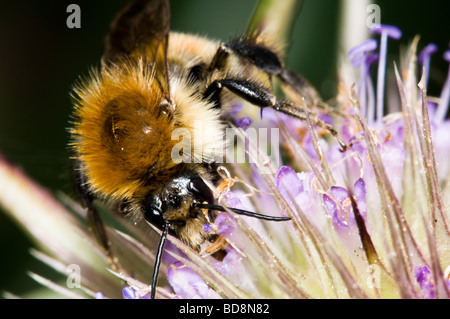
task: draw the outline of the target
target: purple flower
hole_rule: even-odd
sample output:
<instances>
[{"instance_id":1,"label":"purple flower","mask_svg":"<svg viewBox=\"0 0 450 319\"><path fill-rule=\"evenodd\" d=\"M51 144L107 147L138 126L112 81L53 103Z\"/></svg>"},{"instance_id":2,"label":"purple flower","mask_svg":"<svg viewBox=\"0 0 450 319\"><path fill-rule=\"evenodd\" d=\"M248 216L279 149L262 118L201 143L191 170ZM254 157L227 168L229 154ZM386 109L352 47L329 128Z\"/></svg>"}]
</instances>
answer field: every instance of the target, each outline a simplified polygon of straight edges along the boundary
<instances>
[{"instance_id":1,"label":"purple flower","mask_svg":"<svg viewBox=\"0 0 450 319\"><path fill-rule=\"evenodd\" d=\"M342 187L337 186L333 186L330 190L329 194L324 194L323 199L327 212L331 216L334 227L344 245L349 251L351 257L355 251L359 251L362 243L361 242L359 230L356 224L355 215L350 198L350 194L348 190ZM359 214L364 218L366 214L366 192L364 179L360 178L355 182L354 189L354 198L357 204Z\"/></svg>"},{"instance_id":2,"label":"purple flower","mask_svg":"<svg viewBox=\"0 0 450 319\"><path fill-rule=\"evenodd\" d=\"M250 117L246 116L241 118L237 121L238 126L244 129L245 131L252 123L252 119Z\"/></svg>"},{"instance_id":3,"label":"purple flower","mask_svg":"<svg viewBox=\"0 0 450 319\"><path fill-rule=\"evenodd\" d=\"M215 222L214 220L214 224L204 224L203 227L204 231L208 233L213 232L216 234L223 236L226 236L230 234L236 226L233 216L227 212L220 212L217 216Z\"/></svg>"},{"instance_id":4,"label":"purple flower","mask_svg":"<svg viewBox=\"0 0 450 319\"><path fill-rule=\"evenodd\" d=\"M418 88L416 78L416 56L395 58L395 83L386 82L387 38L400 39L401 31L396 27L380 25L371 32L382 35L380 41L368 39L348 53L349 64L359 68L359 77L347 81L343 75L337 98L331 102L338 112L325 112L321 105L309 105L312 112L335 129L341 138L352 145L344 152L339 152L340 146L329 134L312 134L323 130L268 108L264 110L264 118L240 115L242 105L232 106L230 114L240 131L249 134L248 126L278 128L284 133L281 143L283 163L275 166L264 153L253 163L224 163L234 183L226 193L218 188L217 204L274 216L290 216L290 221L274 222L218 211L216 221L202 225L205 232L219 235L215 242L204 241L198 252L170 234L167 238L159 277L166 277L170 287L158 286L157 297L176 298L450 298L449 259L450 218L446 209L449 203L448 178L450 170L450 121L446 118L450 96L450 71L438 99L431 99L426 92L427 73ZM79 294L38 277L32 277L53 289L75 297L88 295L100 299L106 298L149 299L149 282L141 282L138 278L148 278L154 263L157 237L133 227L127 228L127 234L110 229L112 247L118 247L119 271L106 271L108 257L95 247L95 242L78 221L86 216L84 210L70 201L64 206L0 157L0 200L2 205L15 211L14 216L59 259L35 253L39 259L63 273L65 264L80 263L83 275L83 288ZM426 46L418 58L427 71L435 46ZM372 84L370 68L378 60L377 87ZM385 86L391 91L397 90L396 98L384 97ZM445 51L444 59L450 60L450 51ZM415 41L408 52L416 52ZM212 253L212 248L220 247L218 253ZM82 212L74 219L73 212Z\"/></svg>"},{"instance_id":5,"label":"purple flower","mask_svg":"<svg viewBox=\"0 0 450 319\"><path fill-rule=\"evenodd\" d=\"M203 279L199 275L189 268L180 262L176 262L168 268L167 278L175 293L178 298L187 299L216 299L221 298L219 294L209 287Z\"/></svg>"},{"instance_id":6,"label":"purple flower","mask_svg":"<svg viewBox=\"0 0 450 319\"><path fill-rule=\"evenodd\" d=\"M104 293L98 292L95 294L95 299L105 299L105 296L102 294Z\"/></svg>"},{"instance_id":7,"label":"purple flower","mask_svg":"<svg viewBox=\"0 0 450 319\"><path fill-rule=\"evenodd\" d=\"M123 297L123 299L139 299L139 297L136 292L132 287L128 286L122 289Z\"/></svg>"},{"instance_id":8,"label":"purple flower","mask_svg":"<svg viewBox=\"0 0 450 319\"><path fill-rule=\"evenodd\" d=\"M354 225L354 217L349 198L349 193L345 188L333 186L330 190L331 196L326 194L323 195L323 200L326 208L333 220L333 224L337 227L341 227L348 228Z\"/></svg>"},{"instance_id":9,"label":"purple flower","mask_svg":"<svg viewBox=\"0 0 450 319\"><path fill-rule=\"evenodd\" d=\"M364 219L366 215L367 206L366 201L366 188L364 180L360 178L355 182L353 191L355 199L356 199L357 205L359 212Z\"/></svg>"},{"instance_id":10,"label":"purple flower","mask_svg":"<svg viewBox=\"0 0 450 319\"><path fill-rule=\"evenodd\" d=\"M292 168L287 166L285 166L280 168L275 178L277 187L289 202L288 191L292 196L296 196L304 191L303 183Z\"/></svg>"},{"instance_id":11,"label":"purple flower","mask_svg":"<svg viewBox=\"0 0 450 319\"><path fill-rule=\"evenodd\" d=\"M133 288L129 286L127 286L122 289L123 300L124 299L150 299L150 294L142 291L138 291Z\"/></svg>"},{"instance_id":12,"label":"purple flower","mask_svg":"<svg viewBox=\"0 0 450 319\"><path fill-rule=\"evenodd\" d=\"M321 209L322 204L317 199L321 196L316 192L314 191L314 187L311 183L314 179L313 174L298 174L291 168L287 166L283 166L278 172L275 178L276 185L278 189L288 203L292 207L298 206L312 222L321 227L326 223L325 215L315 213Z\"/></svg>"},{"instance_id":13,"label":"purple flower","mask_svg":"<svg viewBox=\"0 0 450 319\"><path fill-rule=\"evenodd\" d=\"M213 224L203 224L203 230L207 233L209 234L214 229Z\"/></svg>"},{"instance_id":14,"label":"purple flower","mask_svg":"<svg viewBox=\"0 0 450 319\"><path fill-rule=\"evenodd\" d=\"M238 117L238 114L241 112L242 108L242 104L234 104L229 112L229 115L238 126L245 130L252 124L252 119L248 116Z\"/></svg>"}]
</instances>

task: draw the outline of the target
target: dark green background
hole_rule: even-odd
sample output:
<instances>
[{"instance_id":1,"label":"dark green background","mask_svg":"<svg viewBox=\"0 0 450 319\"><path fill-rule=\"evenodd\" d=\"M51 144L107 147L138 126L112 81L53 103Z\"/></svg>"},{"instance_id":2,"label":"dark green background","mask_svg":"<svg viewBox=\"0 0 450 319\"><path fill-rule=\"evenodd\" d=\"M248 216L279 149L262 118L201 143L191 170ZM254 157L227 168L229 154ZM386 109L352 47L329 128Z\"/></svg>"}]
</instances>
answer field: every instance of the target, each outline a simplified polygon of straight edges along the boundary
<instances>
[{"instance_id":1,"label":"dark green background","mask_svg":"<svg viewBox=\"0 0 450 319\"><path fill-rule=\"evenodd\" d=\"M86 74L90 66L98 66L101 42L109 22L125 1L1 1L0 6L0 151L40 183L51 190L69 191L68 169L66 147L68 136L66 129L71 109L69 94L71 86L80 74ZM334 86L339 0L306 0L295 28L288 66L306 76L325 96L330 95L329 88ZM430 93L437 94L444 81L449 65L441 59L443 51L447 48L450 40L449 1L376 1L381 6L381 23L397 25L404 33L401 43L406 44L417 34L422 35L420 48L431 41L439 45L440 50L432 62ZM231 0L172 0L172 29L197 33L224 40L244 31L254 6L255 1ZM0 212L0 289L22 294L37 286L24 273L29 270L40 271L40 265L29 255L28 250L33 244L7 216ZM69 3L77 3L81 8L81 29L67 29L66 24L66 9ZM396 54L398 50L398 44L390 41L390 52Z\"/></svg>"}]
</instances>

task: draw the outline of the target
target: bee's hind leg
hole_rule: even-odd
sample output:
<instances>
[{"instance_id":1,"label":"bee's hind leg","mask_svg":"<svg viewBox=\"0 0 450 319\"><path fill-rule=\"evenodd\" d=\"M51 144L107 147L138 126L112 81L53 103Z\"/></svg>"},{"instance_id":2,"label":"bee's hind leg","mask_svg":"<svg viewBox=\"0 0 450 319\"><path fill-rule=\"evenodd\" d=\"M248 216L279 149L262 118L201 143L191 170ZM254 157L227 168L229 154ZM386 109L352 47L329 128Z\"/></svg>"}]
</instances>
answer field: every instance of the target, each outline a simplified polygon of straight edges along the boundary
<instances>
[{"instance_id":1,"label":"bee's hind leg","mask_svg":"<svg viewBox=\"0 0 450 319\"><path fill-rule=\"evenodd\" d=\"M204 94L205 98L214 103L215 107L220 107L220 98L222 89L226 88L238 96L252 104L261 108L262 109L268 107L272 108L277 111L288 115L299 120L306 121L307 119L305 112L306 108L292 102L284 100L277 100L275 96L266 88L261 84L255 81L236 79L224 79L220 80L217 80L210 84ZM348 146L340 137L336 129L332 126L319 119L317 115L308 111L309 118L312 124L325 129L336 138L341 147L341 151L347 150Z\"/></svg>"},{"instance_id":2,"label":"bee's hind leg","mask_svg":"<svg viewBox=\"0 0 450 319\"><path fill-rule=\"evenodd\" d=\"M318 126L328 131L336 140L340 146L341 152L345 152L351 145L346 144L341 138L337 130L331 125L319 119L319 117L315 114L306 110L306 108L302 108L295 104L289 101L283 100L279 100L272 108L277 111L298 119L303 121L307 121L307 114L304 112L308 112L308 116L311 123L311 125Z\"/></svg>"},{"instance_id":3,"label":"bee's hind leg","mask_svg":"<svg viewBox=\"0 0 450 319\"><path fill-rule=\"evenodd\" d=\"M94 198L92 192L88 189L87 184L86 177L80 169L80 163L77 159L72 162L73 167L74 181L76 190L81 201L82 206L87 210L87 219L96 240L99 245L100 245L114 270L120 269L120 267L117 259L114 255L111 248L111 244L108 237L105 226L100 215L100 214L93 204Z\"/></svg>"},{"instance_id":4,"label":"bee's hind leg","mask_svg":"<svg viewBox=\"0 0 450 319\"><path fill-rule=\"evenodd\" d=\"M312 107L318 107L330 113L339 113L331 108L329 105L322 101L321 97L312 85L304 78L295 72L284 68L283 64L278 55L271 49L250 39L237 39L229 41L225 46L243 59L245 59L270 76L276 76L281 82L283 90L289 97L295 95L297 103L283 100L278 100L269 107L295 118L306 121L306 116L305 111ZM335 128L319 119L314 113L310 112L309 115L312 124L325 129L336 138L341 147L342 152L350 147L340 138L338 133ZM268 106L254 103L256 105L262 107Z\"/></svg>"},{"instance_id":5,"label":"bee's hind leg","mask_svg":"<svg viewBox=\"0 0 450 319\"><path fill-rule=\"evenodd\" d=\"M274 76L280 80L282 89L288 96L293 97L300 102L304 99L306 103L309 107L317 107L330 113L341 114L324 102L317 91L304 77L293 71L285 68L279 56L271 49L259 43L254 39L237 38L230 41L222 46L231 51L243 59L247 61L270 76Z\"/></svg>"}]
</instances>

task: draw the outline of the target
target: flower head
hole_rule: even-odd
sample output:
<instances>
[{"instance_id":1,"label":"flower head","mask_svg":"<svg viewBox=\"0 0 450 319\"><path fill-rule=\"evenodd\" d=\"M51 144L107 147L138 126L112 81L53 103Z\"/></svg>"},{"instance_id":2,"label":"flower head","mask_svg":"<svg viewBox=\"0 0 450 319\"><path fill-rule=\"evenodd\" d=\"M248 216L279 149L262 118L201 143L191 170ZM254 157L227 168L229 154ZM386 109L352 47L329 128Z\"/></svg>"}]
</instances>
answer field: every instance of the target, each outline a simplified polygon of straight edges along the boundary
<instances>
[{"instance_id":1,"label":"flower head","mask_svg":"<svg viewBox=\"0 0 450 319\"><path fill-rule=\"evenodd\" d=\"M228 172L215 195L222 207L252 211L271 216L289 216L290 222L272 222L234 214L231 210L218 213L214 221L202 225L205 233L217 235L216 241L206 244L199 253L173 236L168 237L161 270L162 284L156 289L158 298L450 298L450 246L449 185L450 121L445 118L450 98L450 71L436 106L427 101L426 82L431 55L437 47L427 47L420 55L420 63L425 69L421 81L416 81L416 39L411 45L408 56L401 64L405 69L386 72L387 38L400 39L402 33L397 27L380 25L371 31L382 36L380 41L369 39L349 52L349 61L360 76L351 83L343 83L339 87L337 110L332 111L328 105L309 105L323 123L331 124L350 147L346 152L341 152L338 140L330 137L325 125L314 127L306 111L306 121L300 121L269 109L264 111L264 118L237 117L241 106L234 107L230 115L238 126L239 138L248 142L246 152L252 163L233 163L222 169ZM66 265L75 264L80 265L85 280L76 295L80 297L140 299L149 298L151 278L149 272L155 261L156 233L119 221L121 229L109 227L107 231L118 258L117 269L106 271L108 256L96 247L93 239L85 230L86 213L75 203L64 197L65 207L0 157L0 182L0 195L0 199L54 257L36 253L37 257L63 273ZM280 128L280 146L284 162L278 165L248 139L248 130L254 125ZM386 75L393 76L401 102L384 97ZM21 189L21 195L29 199L13 205L8 197L13 189ZM64 236L45 223L50 211L52 220L64 231ZM370 67L378 62L377 85L373 85ZM51 288L67 294L66 288L38 279ZM23 211L36 210L32 220ZM450 60L450 51L446 51L443 58Z\"/></svg>"}]
</instances>

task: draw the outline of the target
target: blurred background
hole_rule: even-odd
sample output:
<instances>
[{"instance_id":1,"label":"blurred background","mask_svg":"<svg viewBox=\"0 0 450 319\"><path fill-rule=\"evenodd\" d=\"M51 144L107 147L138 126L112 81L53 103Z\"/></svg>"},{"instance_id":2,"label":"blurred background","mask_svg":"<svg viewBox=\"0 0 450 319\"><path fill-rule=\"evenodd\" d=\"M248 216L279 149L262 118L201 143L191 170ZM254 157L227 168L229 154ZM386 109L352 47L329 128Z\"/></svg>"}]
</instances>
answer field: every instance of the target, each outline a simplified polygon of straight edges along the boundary
<instances>
[{"instance_id":1,"label":"blurred background","mask_svg":"<svg viewBox=\"0 0 450 319\"><path fill-rule=\"evenodd\" d=\"M66 129L70 120L71 104L69 93L74 82L81 75L86 75L89 68L99 66L102 39L113 16L125 4L125 0L102 1L73 0L69 1L54 0L50 1L0 1L0 153L19 166L36 181L53 192L62 191L70 193L71 189L67 148L69 137ZM340 0L305 0L294 30L287 65L309 79L325 98L331 98L335 92L337 57L346 52L339 52L339 40L338 31ZM407 45L417 33L421 35L419 50L432 41L439 46L439 51L432 60L430 75L429 93L438 96L448 70L448 63L442 60L442 54L448 47L450 39L450 25L448 21L450 2L439 0L390 1L380 0L374 2L381 7L381 23L396 25L404 32L400 42L389 41L389 53L396 57L401 45ZM256 1L228 0L172 0L172 30L196 33L218 39L226 40L243 32L253 11ZM22 229L9 219L0 209L0 291L7 291L24 296L40 286L25 274L29 270L45 274L46 268L29 255L29 249L35 245ZM67 7L71 3L77 3L81 9L81 29L70 29L66 27Z\"/></svg>"}]
</instances>

